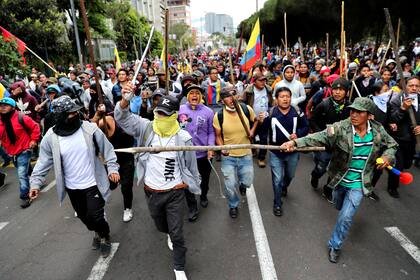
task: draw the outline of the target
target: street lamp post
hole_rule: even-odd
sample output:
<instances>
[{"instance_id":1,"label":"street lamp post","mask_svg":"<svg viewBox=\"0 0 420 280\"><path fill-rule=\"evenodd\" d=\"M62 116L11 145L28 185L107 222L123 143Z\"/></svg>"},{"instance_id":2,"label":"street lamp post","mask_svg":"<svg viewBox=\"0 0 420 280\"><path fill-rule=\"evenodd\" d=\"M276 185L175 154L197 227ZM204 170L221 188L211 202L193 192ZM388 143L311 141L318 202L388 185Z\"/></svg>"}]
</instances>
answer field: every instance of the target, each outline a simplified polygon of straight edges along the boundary
<instances>
[{"instance_id":1,"label":"street lamp post","mask_svg":"<svg viewBox=\"0 0 420 280\"><path fill-rule=\"evenodd\" d=\"M70 0L71 9L73 25L75 34L75 37L77 50L79 62L79 63L83 68L83 63L82 56L81 52L79 35L77 25L75 13L74 2L74 0Z\"/></svg>"}]
</instances>

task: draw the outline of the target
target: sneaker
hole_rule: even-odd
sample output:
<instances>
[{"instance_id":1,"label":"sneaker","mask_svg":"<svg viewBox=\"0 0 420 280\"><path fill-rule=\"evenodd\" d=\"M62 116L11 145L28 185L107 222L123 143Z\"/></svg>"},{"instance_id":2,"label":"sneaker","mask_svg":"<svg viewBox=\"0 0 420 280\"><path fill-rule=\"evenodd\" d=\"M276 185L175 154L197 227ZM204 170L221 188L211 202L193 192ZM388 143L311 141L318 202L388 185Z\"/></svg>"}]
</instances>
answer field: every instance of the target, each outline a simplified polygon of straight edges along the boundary
<instances>
[{"instance_id":1,"label":"sneaker","mask_svg":"<svg viewBox=\"0 0 420 280\"><path fill-rule=\"evenodd\" d=\"M247 195L246 194L246 190L247 190L245 186L240 185L239 188L240 194L243 196Z\"/></svg>"},{"instance_id":2,"label":"sneaker","mask_svg":"<svg viewBox=\"0 0 420 280\"><path fill-rule=\"evenodd\" d=\"M101 238L100 241L100 249L102 257L104 258L108 257L111 251L111 247L112 247L109 236L108 238Z\"/></svg>"},{"instance_id":3,"label":"sneaker","mask_svg":"<svg viewBox=\"0 0 420 280\"><path fill-rule=\"evenodd\" d=\"M29 198L27 199L22 200L22 201L20 205L21 208L23 209L27 208L32 204L30 203L32 202Z\"/></svg>"},{"instance_id":4,"label":"sneaker","mask_svg":"<svg viewBox=\"0 0 420 280\"><path fill-rule=\"evenodd\" d=\"M330 262L333 263L337 263L340 255L340 250L335 249L331 248L329 248L328 251L328 257Z\"/></svg>"},{"instance_id":5,"label":"sneaker","mask_svg":"<svg viewBox=\"0 0 420 280\"><path fill-rule=\"evenodd\" d=\"M397 189L388 189L388 192L390 196L394 198L398 198L400 197L399 193Z\"/></svg>"},{"instance_id":6,"label":"sneaker","mask_svg":"<svg viewBox=\"0 0 420 280\"><path fill-rule=\"evenodd\" d=\"M207 198L202 198L201 197L200 202L201 207L206 208L208 207L208 203L209 203Z\"/></svg>"},{"instance_id":7,"label":"sneaker","mask_svg":"<svg viewBox=\"0 0 420 280\"><path fill-rule=\"evenodd\" d=\"M123 215L123 222L128 222L132 220L133 216L133 210L128 208L124 210Z\"/></svg>"},{"instance_id":8,"label":"sneaker","mask_svg":"<svg viewBox=\"0 0 420 280\"><path fill-rule=\"evenodd\" d=\"M191 209L193 210L189 210L188 217L189 222L194 222L198 219L198 215L199 215L198 209Z\"/></svg>"},{"instance_id":9,"label":"sneaker","mask_svg":"<svg viewBox=\"0 0 420 280\"><path fill-rule=\"evenodd\" d=\"M266 166L266 164L264 160L258 160L258 166L261 168L265 168Z\"/></svg>"},{"instance_id":10,"label":"sneaker","mask_svg":"<svg viewBox=\"0 0 420 280\"><path fill-rule=\"evenodd\" d=\"M2 166L3 168L8 167L11 162L11 160L7 160L3 162Z\"/></svg>"},{"instance_id":11,"label":"sneaker","mask_svg":"<svg viewBox=\"0 0 420 280\"><path fill-rule=\"evenodd\" d=\"M169 234L167 234L167 243L168 247L172 252L173 250L173 243L172 242Z\"/></svg>"},{"instance_id":12,"label":"sneaker","mask_svg":"<svg viewBox=\"0 0 420 280\"><path fill-rule=\"evenodd\" d=\"M174 271L176 280L187 280L187 275L186 277L185 271L175 270Z\"/></svg>"},{"instance_id":13,"label":"sneaker","mask_svg":"<svg viewBox=\"0 0 420 280\"><path fill-rule=\"evenodd\" d=\"M101 243L101 239L98 234L99 233L95 232L92 242L92 249L95 250L99 250L100 248Z\"/></svg>"},{"instance_id":14,"label":"sneaker","mask_svg":"<svg viewBox=\"0 0 420 280\"><path fill-rule=\"evenodd\" d=\"M276 216L282 216L283 214L282 208L280 207L273 207L273 214Z\"/></svg>"},{"instance_id":15,"label":"sneaker","mask_svg":"<svg viewBox=\"0 0 420 280\"><path fill-rule=\"evenodd\" d=\"M0 188L4 186L5 184L5 179L7 175L7 174L0 172Z\"/></svg>"},{"instance_id":16,"label":"sneaker","mask_svg":"<svg viewBox=\"0 0 420 280\"><path fill-rule=\"evenodd\" d=\"M314 177L315 176L311 176L311 181L310 179L311 186L314 188L312 189L317 189L318 187L319 179Z\"/></svg>"},{"instance_id":17,"label":"sneaker","mask_svg":"<svg viewBox=\"0 0 420 280\"><path fill-rule=\"evenodd\" d=\"M368 198L375 201L379 201L380 199L378 195L372 191L368 196Z\"/></svg>"},{"instance_id":18,"label":"sneaker","mask_svg":"<svg viewBox=\"0 0 420 280\"><path fill-rule=\"evenodd\" d=\"M233 219L237 218L238 214L238 208L236 207L234 208L230 208L229 210L229 214L232 219Z\"/></svg>"},{"instance_id":19,"label":"sneaker","mask_svg":"<svg viewBox=\"0 0 420 280\"><path fill-rule=\"evenodd\" d=\"M326 186L325 187L324 185L323 190L322 196L325 197L328 202L332 204L333 202L332 193L332 189Z\"/></svg>"}]
</instances>

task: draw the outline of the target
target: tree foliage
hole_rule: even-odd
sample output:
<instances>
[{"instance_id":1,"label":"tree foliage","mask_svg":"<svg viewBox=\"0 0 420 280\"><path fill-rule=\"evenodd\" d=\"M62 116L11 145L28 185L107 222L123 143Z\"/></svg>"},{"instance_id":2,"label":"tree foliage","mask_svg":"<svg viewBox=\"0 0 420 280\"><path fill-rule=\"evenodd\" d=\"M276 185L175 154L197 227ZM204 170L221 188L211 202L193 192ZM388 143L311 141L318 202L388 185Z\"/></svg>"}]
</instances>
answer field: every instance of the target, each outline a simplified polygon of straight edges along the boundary
<instances>
[{"instance_id":1,"label":"tree foliage","mask_svg":"<svg viewBox=\"0 0 420 280\"><path fill-rule=\"evenodd\" d=\"M107 8L107 15L113 20L114 30L113 34L116 41L117 47L119 50L123 50L127 52L127 58L133 61L136 57L135 50L139 51L140 31L141 35L142 48L145 49L150 34L151 28L145 17L139 16L135 10L133 9L128 1L123 1L121 2L115 2ZM151 43L150 50L153 56L160 55L163 45L162 43L163 39L161 34L155 30ZM134 44L136 44L136 48L134 48Z\"/></svg>"},{"instance_id":2,"label":"tree foliage","mask_svg":"<svg viewBox=\"0 0 420 280\"><path fill-rule=\"evenodd\" d=\"M316 42L323 41L327 32L330 34L330 38L338 42L340 38L341 18L341 1L333 0L302 0L298 1L288 0L268 0L265 4L263 9L241 22L237 36L238 38L242 27L244 30L244 37L248 39L258 16L260 18L261 32L265 34L265 43L273 46L281 45L281 39L284 38L284 12L287 13L288 42L296 42L298 37L301 37L303 42L311 41ZM401 35L402 42L412 39L416 34L414 33L420 29L420 23L417 19L417 14L420 8L420 1L413 1L405 0L397 1L385 0L377 1L355 0L345 0L345 18L346 42L354 42L371 37L381 37L388 38L383 8L388 7L393 18L395 30L399 16L402 22Z\"/></svg>"},{"instance_id":3,"label":"tree foliage","mask_svg":"<svg viewBox=\"0 0 420 280\"><path fill-rule=\"evenodd\" d=\"M4 40L0 33L0 72L2 75L6 75L10 77L14 77L18 72L24 72L22 73L28 72L28 67L22 64L23 63L22 56L18 53L16 43L15 41L4 41Z\"/></svg>"},{"instance_id":4,"label":"tree foliage","mask_svg":"<svg viewBox=\"0 0 420 280\"><path fill-rule=\"evenodd\" d=\"M193 47L194 43L190 26L183 22L179 22L174 24L170 27L169 34L173 34L176 35L176 39L174 39L170 40L174 43L170 44L174 47L171 48L173 49L169 48L171 53L175 53L178 49L179 50L181 51L186 49L190 46L191 47Z\"/></svg>"}]
</instances>

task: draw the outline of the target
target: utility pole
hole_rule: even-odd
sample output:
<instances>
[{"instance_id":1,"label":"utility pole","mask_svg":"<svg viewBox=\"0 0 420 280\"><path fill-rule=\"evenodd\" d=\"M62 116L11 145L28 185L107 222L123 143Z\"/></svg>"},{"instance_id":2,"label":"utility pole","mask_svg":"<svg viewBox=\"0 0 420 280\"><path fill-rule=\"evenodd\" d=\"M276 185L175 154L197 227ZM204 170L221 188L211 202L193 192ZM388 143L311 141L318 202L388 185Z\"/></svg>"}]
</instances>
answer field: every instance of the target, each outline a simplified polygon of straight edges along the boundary
<instances>
[{"instance_id":1,"label":"utility pole","mask_svg":"<svg viewBox=\"0 0 420 280\"><path fill-rule=\"evenodd\" d=\"M74 0L70 0L71 9L73 25L74 30L77 50L79 62L82 68L83 66L83 61L81 52L79 35L78 30L75 13L74 2Z\"/></svg>"},{"instance_id":2,"label":"utility pole","mask_svg":"<svg viewBox=\"0 0 420 280\"><path fill-rule=\"evenodd\" d=\"M258 12L258 0L256 0L256 12Z\"/></svg>"}]
</instances>

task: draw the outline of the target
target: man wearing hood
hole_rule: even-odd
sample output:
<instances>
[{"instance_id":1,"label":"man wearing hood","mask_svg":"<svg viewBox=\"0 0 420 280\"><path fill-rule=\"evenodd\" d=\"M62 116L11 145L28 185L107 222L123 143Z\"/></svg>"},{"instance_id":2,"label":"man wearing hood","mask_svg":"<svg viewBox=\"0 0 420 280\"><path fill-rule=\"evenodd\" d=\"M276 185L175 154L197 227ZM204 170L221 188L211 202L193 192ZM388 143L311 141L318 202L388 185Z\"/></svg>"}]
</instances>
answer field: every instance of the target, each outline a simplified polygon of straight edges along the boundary
<instances>
[{"instance_id":1,"label":"man wearing hood","mask_svg":"<svg viewBox=\"0 0 420 280\"><path fill-rule=\"evenodd\" d=\"M186 189L195 194L201 194L200 183L201 179L197 166L196 152L192 151L179 151L175 152L143 153L138 155L137 166L138 182L143 181L149 210L157 228L161 232L168 234L168 246L173 252L174 273L177 280L186 280L185 268L186 248L183 233L183 212ZM135 87L129 82L122 90L122 100L115 106L115 119L118 125L129 134L135 137L139 146L163 147L178 146L193 146L192 138L187 131L181 130L178 122L179 100L172 96L162 96L154 111L155 116L153 122L131 113L128 107Z\"/></svg>"},{"instance_id":2,"label":"man wearing hood","mask_svg":"<svg viewBox=\"0 0 420 280\"><path fill-rule=\"evenodd\" d=\"M10 86L11 91L11 95L10 97L15 100L16 104L16 109L26 115L27 115L34 120L34 121L39 122L38 114L37 113L35 109L36 105L38 104L35 97L27 93L24 82L23 81L19 81L14 83Z\"/></svg>"},{"instance_id":3,"label":"man wearing hood","mask_svg":"<svg viewBox=\"0 0 420 280\"><path fill-rule=\"evenodd\" d=\"M189 132L192 137L193 144L196 146L215 146L215 133L213 127L213 120L214 114L212 110L203 104L201 103L203 98L203 92L202 88L196 85L191 85L186 90L187 104L181 105L179 113L179 120L182 126ZM201 188L200 203L203 208L206 208L208 204L208 200L207 195L209 187L209 181L211 170L210 160L214 157L214 151L196 151L197 165L202 179L200 187ZM198 212L197 209L197 204L195 200L194 195L189 192L187 195L187 200L190 211L189 219L191 221L195 220Z\"/></svg>"},{"instance_id":4,"label":"man wearing hood","mask_svg":"<svg viewBox=\"0 0 420 280\"><path fill-rule=\"evenodd\" d=\"M303 84L299 81L295 79L295 73L296 71L294 66L292 65L286 65L283 70L283 80L276 84L274 91L275 93L279 88L284 87L286 87L290 89L292 93L292 97L291 104L293 107L298 108L299 104L303 103L306 99L306 95L305 90Z\"/></svg>"},{"instance_id":5,"label":"man wearing hood","mask_svg":"<svg viewBox=\"0 0 420 280\"><path fill-rule=\"evenodd\" d=\"M36 147L40 137L40 127L34 120L15 109L16 103L12 98L6 97L0 100L0 140L2 146L8 155L12 156L14 164L16 168L19 182L20 191L21 207L26 208L30 206L31 202L29 198L29 176L32 168L30 164L30 160L32 155L32 149ZM0 179L5 177L0 174Z\"/></svg>"},{"instance_id":6,"label":"man wearing hood","mask_svg":"<svg viewBox=\"0 0 420 280\"><path fill-rule=\"evenodd\" d=\"M100 249L102 257L107 257L111 251L110 232L109 225L105 218L104 207L110 196L109 180L115 183L119 181L118 165L116 156L112 146L100 129L95 124L80 120L79 111L83 107L78 105L68 96L62 96L52 102L53 109L56 114L57 121L55 126L49 130L41 141L39 158L35 166L30 179L30 196L32 200L37 198L41 187L45 185L48 172L53 166L56 179L56 187L60 204L68 193L72 205L78 217L86 226L90 230L95 232L92 244L93 249ZM106 161L106 169L104 164L99 155Z\"/></svg>"}]
</instances>

